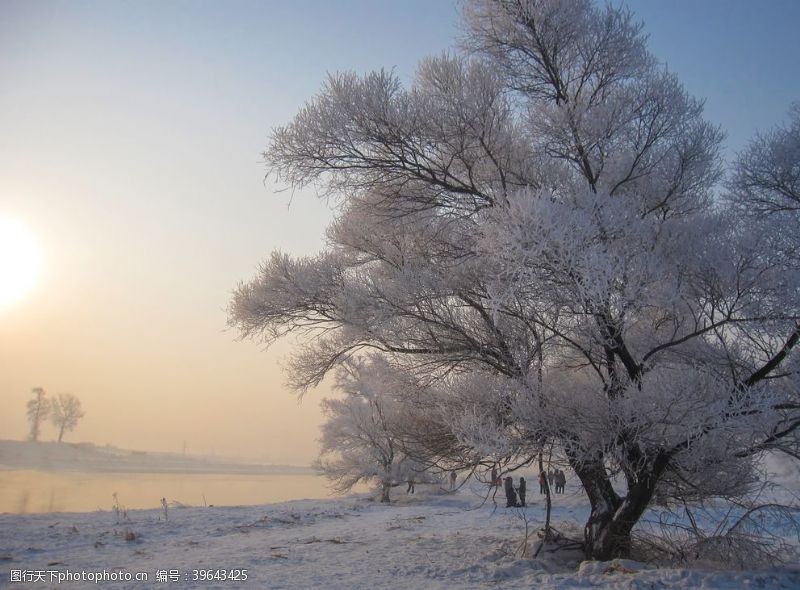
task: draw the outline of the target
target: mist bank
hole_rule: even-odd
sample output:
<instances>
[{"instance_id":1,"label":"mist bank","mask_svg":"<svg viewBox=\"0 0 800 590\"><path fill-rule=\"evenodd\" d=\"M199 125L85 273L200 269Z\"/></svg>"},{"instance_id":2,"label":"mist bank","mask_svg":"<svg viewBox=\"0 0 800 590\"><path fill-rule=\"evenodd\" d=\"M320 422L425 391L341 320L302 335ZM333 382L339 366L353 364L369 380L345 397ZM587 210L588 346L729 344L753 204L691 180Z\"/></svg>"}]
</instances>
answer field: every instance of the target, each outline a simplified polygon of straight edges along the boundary
<instances>
[{"instance_id":1,"label":"mist bank","mask_svg":"<svg viewBox=\"0 0 800 590\"><path fill-rule=\"evenodd\" d=\"M288 474L307 475L315 472L308 466L262 464L233 459L173 453L136 451L109 446L97 446L91 443L28 442L24 441L0 440L0 470L17 470L21 469L49 471L113 472L132 473L217 473L240 474Z\"/></svg>"}]
</instances>

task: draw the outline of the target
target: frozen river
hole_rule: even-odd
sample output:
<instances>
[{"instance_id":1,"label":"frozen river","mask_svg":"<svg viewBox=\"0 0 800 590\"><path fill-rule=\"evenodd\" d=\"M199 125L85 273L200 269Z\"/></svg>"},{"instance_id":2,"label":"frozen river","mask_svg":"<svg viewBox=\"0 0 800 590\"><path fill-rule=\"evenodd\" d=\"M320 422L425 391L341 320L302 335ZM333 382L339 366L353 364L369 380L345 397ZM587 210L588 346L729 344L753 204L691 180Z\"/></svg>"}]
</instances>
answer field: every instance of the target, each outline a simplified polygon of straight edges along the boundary
<instances>
[{"instance_id":1,"label":"frozen river","mask_svg":"<svg viewBox=\"0 0 800 590\"><path fill-rule=\"evenodd\" d=\"M279 502L296 499L314 499L331 497L324 478L311 474L134 473L63 472L23 470L0 470L0 513L77 512L112 509L115 494L120 504L129 509L160 507L160 499L192 506L216 505L221 506L248 505Z\"/></svg>"}]
</instances>

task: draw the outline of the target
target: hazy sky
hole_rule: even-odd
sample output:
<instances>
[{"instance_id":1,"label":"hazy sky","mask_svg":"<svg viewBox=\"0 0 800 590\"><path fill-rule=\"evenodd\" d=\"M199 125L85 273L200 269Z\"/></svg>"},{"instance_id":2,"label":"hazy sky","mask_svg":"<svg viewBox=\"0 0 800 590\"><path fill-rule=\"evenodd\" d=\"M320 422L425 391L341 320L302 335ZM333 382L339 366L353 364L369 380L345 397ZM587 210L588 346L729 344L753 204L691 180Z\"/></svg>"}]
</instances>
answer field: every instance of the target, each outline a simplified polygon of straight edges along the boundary
<instances>
[{"instance_id":1,"label":"hazy sky","mask_svg":"<svg viewBox=\"0 0 800 590\"><path fill-rule=\"evenodd\" d=\"M0 0L0 215L19 219L38 237L44 256L42 274L34 290L15 305L0 309L0 438L23 438L27 431L24 414L31 387L42 386L51 394L68 391L80 396L87 416L65 439L151 450L191 451L266 458L275 462L308 463L315 455L320 418L316 403L328 392L324 387L307 395L301 405L284 387L279 361L286 356L292 342L265 351L225 330L226 304L237 282L251 277L258 262L275 248L303 255L319 249L330 212L310 193L277 193L259 161L271 127L287 122L331 70L394 68L403 79L410 80L419 57L451 48L458 31L458 4L444 0L247 2L153 1L52 2ZM800 1L636 1L628 4L646 24L653 52L679 74L692 94L706 98L707 117L728 131L727 152L739 150L754 131L779 123L792 100L800 100L800 57L795 28L800 19ZM46 426L44 440L56 434Z\"/></svg>"}]
</instances>

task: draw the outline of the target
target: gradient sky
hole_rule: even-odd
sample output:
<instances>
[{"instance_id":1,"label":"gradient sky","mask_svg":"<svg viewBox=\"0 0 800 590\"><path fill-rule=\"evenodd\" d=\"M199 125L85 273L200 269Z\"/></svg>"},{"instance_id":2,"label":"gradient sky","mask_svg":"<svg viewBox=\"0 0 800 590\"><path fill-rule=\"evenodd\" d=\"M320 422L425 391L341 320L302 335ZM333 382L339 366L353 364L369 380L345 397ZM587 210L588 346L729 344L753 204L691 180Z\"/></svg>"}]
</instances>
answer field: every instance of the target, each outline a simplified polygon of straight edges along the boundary
<instances>
[{"instance_id":1,"label":"gradient sky","mask_svg":"<svg viewBox=\"0 0 800 590\"><path fill-rule=\"evenodd\" d=\"M291 341L265 351L225 330L225 309L232 289L274 248L305 255L320 249L330 211L309 192L276 193L259 160L272 127L287 122L331 70L391 68L408 81L419 57L451 48L458 32L458 4L446 0L247 2L157 1L115 2L0 0L0 214L20 219L36 234L44 252L43 274L34 290L21 302L0 311L0 438L22 439L27 431L24 414L31 387L42 386L51 394L68 391L81 398L87 417L64 439L148 450L188 451L265 458L273 462L308 463L315 455L320 418L317 405L327 388L309 393L301 404L284 388L279 362L290 351ZM652 51L678 73L691 94L706 98L707 117L728 131L727 154L735 154L755 131L780 123L791 101L800 99L800 55L796 35L800 1L638 1L628 4L645 23ZM47 426L44 440L55 435Z\"/></svg>"}]
</instances>

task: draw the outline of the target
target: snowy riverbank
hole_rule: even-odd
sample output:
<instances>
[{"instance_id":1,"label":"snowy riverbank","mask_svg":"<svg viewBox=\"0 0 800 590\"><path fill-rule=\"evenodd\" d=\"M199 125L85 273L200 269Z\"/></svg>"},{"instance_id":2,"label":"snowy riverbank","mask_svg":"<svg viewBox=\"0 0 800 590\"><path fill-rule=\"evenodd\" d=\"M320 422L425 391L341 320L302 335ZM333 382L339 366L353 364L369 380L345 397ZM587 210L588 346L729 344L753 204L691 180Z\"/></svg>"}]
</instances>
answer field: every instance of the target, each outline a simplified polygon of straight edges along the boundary
<instances>
[{"instance_id":1,"label":"snowy riverbank","mask_svg":"<svg viewBox=\"0 0 800 590\"><path fill-rule=\"evenodd\" d=\"M446 493L419 485L415 497L395 491L397 501L385 506L359 495L335 500L305 500L250 507L169 509L167 522L161 510L132 511L125 517L106 511L82 514L0 515L0 586L40 588L56 586L50 575L103 571L147 574L148 582L106 582L113 588L317 588L353 589L358 588L588 588L800 588L800 567L756 571L725 571L709 567L694 569L657 569L639 563L582 565L578 552L566 550L544 554L536 560L514 556L524 536L523 511L481 502L477 489ZM583 495L568 485L567 494L554 498L554 522L565 535L578 536L588 508ZM532 505L525 511L533 529L540 527L543 514L541 495L531 494ZM25 579L21 571L42 572L48 583L11 583L12 577ZM78 588L94 586L89 582L74 582L65 586ZM239 580L208 580L209 571L218 578L233 577Z\"/></svg>"}]
</instances>

